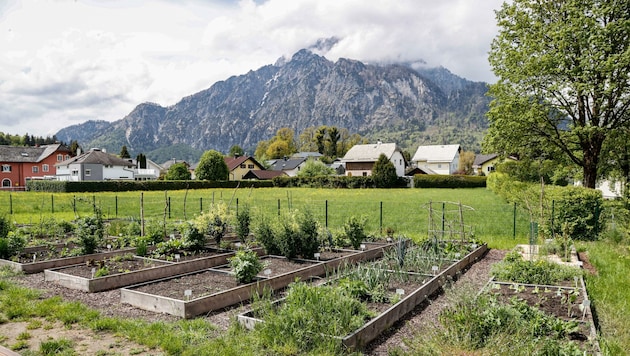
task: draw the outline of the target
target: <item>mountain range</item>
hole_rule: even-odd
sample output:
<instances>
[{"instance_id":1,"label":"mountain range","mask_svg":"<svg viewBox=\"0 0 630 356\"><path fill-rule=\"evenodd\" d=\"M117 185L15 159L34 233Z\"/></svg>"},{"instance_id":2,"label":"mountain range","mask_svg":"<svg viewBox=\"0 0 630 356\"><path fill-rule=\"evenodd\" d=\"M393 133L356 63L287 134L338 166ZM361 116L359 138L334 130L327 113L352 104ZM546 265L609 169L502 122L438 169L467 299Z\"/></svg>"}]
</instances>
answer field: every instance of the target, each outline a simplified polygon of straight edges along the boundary
<instances>
[{"instance_id":1,"label":"mountain range","mask_svg":"<svg viewBox=\"0 0 630 356\"><path fill-rule=\"evenodd\" d=\"M351 133L357 133L371 141L380 140L394 142L411 151L420 144L461 144L465 150L479 151L480 141L487 127L485 115L489 102L486 83L470 81L455 75L443 67L429 68L412 64L368 64L355 60L341 58L334 62L307 49L302 49L289 58L281 58L274 64L217 82L207 89L183 98L176 104L166 107L153 103L141 103L122 119L113 122L93 120L61 129L55 136L66 143L76 139L83 148L98 147L117 153L124 144L133 157L140 152L159 163L172 158L185 159L194 163L205 150L213 149L227 153L232 145L238 145L251 155L259 141L271 138L279 128L287 127L293 129L297 137L304 128L325 125L345 128Z\"/></svg>"}]
</instances>

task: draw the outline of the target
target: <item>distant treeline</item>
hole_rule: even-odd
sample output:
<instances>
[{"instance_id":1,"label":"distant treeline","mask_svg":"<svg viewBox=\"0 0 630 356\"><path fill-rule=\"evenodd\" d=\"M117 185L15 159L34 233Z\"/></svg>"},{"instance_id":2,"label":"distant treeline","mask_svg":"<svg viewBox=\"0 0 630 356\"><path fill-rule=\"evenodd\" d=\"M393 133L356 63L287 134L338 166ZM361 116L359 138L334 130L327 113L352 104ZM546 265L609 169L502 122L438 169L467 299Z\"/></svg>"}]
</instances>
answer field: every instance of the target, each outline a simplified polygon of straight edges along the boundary
<instances>
[{"instance_id":1,"label":"distant treeline","mask_svg":"<svg viewBox=\"0 0 630 356\"><path fill-rule=\"evenodd\" d=\"M23 135L14 135L6 133L0 132L0 145L21 146L31 146L53 144L59 142L56 135L43 137L44 136L36 136L27 134Z\"/></svg>"}]
</instances>

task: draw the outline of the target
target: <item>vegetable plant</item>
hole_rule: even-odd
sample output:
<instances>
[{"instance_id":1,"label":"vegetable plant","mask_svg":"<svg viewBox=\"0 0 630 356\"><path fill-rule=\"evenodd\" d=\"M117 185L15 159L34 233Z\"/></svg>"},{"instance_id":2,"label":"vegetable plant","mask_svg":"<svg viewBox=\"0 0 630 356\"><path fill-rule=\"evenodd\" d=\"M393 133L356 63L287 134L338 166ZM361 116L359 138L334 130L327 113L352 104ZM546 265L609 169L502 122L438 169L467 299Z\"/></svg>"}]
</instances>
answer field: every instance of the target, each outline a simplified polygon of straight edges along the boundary
<instances>
[{"instance_id":1,"label":"vegetable plant","mask_svg":"<svg viewBox=\"0 0 630 356\"><path fill-rule=\"evenodd\" d=\"M236 255L228 260L237 280L241 283L249 283L253 281L256 276L266 265L260 261L258 255L253 251L249 249L240 249L234 254Z\"/></svg>"}]
</instances>

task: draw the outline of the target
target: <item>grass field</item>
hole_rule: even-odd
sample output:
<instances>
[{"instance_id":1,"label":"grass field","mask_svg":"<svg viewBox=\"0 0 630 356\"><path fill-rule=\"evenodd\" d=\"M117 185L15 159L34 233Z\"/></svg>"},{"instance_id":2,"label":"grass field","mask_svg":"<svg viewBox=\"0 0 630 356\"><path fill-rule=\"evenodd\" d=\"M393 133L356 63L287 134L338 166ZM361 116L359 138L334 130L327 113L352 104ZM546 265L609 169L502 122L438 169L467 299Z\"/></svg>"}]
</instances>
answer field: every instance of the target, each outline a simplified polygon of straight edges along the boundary
<instances>
[{"instance_id":1,"label":"grass field","mask_svg":"<svg viewBox=\"0 0 630 356\"><path fill-rule=\"evenodd\" d=\"M503 201L489 190L483 188L471 189L368 189L348 190L344 189L274 188L259 188L255 189L225 189L155 192L137 192L85 194L17 192L17 193L0 192L0 215L10 216L14 222L26 224L36 224L45 219L70 220L93 213L95 205L99 207L106 218L140 218L142 201L144 219L162 220L166 216L170 221L190 220L203 211L207 211L215 201L228 203L232 212L245 206L249 207L253 218L277 216L292 210L310 210L322 224L334 232L351 216L365 216L367 220L366 230L375 235L383 234L387 227L394 229L395 233L418 239L428 236L431 222L432 230L461 231L459 206L461 202L464 228L467 233L472 231L476 238L488 242L491 247L505 248L516 241L522 243L527 241L529 217L526 212ZM442 215L445 222L442 228Z\"/></svg>"}]
</instances>

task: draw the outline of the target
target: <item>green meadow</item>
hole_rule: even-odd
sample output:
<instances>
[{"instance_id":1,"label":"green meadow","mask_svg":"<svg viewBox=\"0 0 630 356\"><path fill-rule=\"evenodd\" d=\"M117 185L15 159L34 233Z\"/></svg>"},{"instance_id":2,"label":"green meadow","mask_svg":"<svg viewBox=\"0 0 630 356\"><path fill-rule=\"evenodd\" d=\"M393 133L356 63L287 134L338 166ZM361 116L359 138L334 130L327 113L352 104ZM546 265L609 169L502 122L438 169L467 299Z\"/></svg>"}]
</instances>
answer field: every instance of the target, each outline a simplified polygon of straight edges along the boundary
<instances>
[{"instance_id":1,"label":"green meadow","mask_svg":"<svg viewBox=\"0 0 630 356\"><path fill-rule=\"evenodd\" d=\"M190 220L201 212L210 209L213 203L224 202L233 213L238 209L249 208L253 220L281 215L294 210L310 210L317 218L322 226L327 226L333 233L351 216L367 218L366 230L375 236L384 235L387 228L393 229L396 236L400 234L416 239L426 238L430 231L446 231L446 234L455 233L454 238L458 238L463 228L467 236L471 233L478 239L488 242L491 247L507 248L516 242L523 243L527 241L529 216L524 210L507 203L486 188L466 189L363 189L257 188L252 189L224 189L157 192L136 192L84 194L17 192L0 194L0 213L21 224L36 224L44 219L73 220L78 217L93 214L94 206L98 206L106 219L139 219L142 214L146 220L166 220L173 221Z\"/></svg>"}]
</instances>

